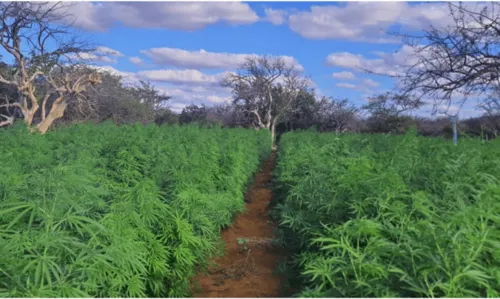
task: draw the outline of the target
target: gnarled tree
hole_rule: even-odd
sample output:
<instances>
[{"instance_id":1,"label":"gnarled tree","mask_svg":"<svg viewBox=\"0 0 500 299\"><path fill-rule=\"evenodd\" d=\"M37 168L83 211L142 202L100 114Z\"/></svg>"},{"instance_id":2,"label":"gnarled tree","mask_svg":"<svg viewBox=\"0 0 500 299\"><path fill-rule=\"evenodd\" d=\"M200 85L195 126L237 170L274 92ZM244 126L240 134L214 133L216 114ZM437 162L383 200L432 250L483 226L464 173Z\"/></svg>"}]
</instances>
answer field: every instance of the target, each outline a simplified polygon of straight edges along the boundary
<instances>
[{"instance_id":1,"label":"gnarled tree","mask_svg":"<svg viewBox=\"0 0 500 299\"><path fill-rule=\"evenodd\" d=\"M17 93L16 98L12 101L1 105L5 108L17 108L22 114L27 125L44 134L55 120L62 117L69 102L74 99L81 100L82 93L91 85L101 83L98 74L91 72L71 72L77 68L68 66L72 64L72 58L80 53L93 51L77 40L76 36L70 33L70 26L60 25L67 20L66 6L60 3L46 2L0 2L0 45L12 59L12 66L13 72L8 74L0 74L0 83L15 89ZM34 126L33 122L36 115L39 115L40 122ZM48 102L52 102L51 106L47 107ZM11 119L15 116L9 115Z\"/></svg>"},{"instance_id":2,"label":"gnarled tree","mask_svg":"<svg viewBox=\"0 0 500 299\"><path fill-rule=\"evenodd\" d=\"M223 86L232 87L234 99L233 104L240 107L242 111L246 113L256 129L267 129L271 131L272 147L274 147L276 131L276 125L287 116L294 112L296 107L295 103L301 90L305 90L308 86L308 82L297 69L293 64L287 64L281 57L276 57L260 56L247 58L246 62L242 64L236 72L228 75L223 82Z\"/></svg>"}]
</instances>

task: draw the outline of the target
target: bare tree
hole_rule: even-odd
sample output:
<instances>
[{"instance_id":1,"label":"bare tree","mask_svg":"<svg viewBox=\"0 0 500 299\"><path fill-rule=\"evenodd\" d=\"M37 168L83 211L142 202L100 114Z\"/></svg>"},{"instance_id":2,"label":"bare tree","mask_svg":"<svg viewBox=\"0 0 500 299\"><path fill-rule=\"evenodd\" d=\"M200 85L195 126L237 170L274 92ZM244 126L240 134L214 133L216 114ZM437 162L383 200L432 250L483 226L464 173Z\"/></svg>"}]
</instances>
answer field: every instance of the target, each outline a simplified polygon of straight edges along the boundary
<instances>
[{"instance_id":1,"label":"bare tree","mask_svg":"<svg viewBox=\"0 0 500 299\"><path fill-rule=\"evenodd\" d=\"M13 58L15 72L9 77L0 74L0 83L14 87L17 91L17 98L15 102L3 104L4 107L16 107L22 112L24 120L31 127L36 113L40 113L41 121L33 128L44 134L55 120L62 117L69 102L73 100L82 101L82 94L89 86L101 83L98 73L92 72L79 72L76 66L70 67L72 57L79 53L93 51L82 43L78 41L74 35L70 34L70 27L60 24L67 19L66 8L63 4L50 2L0 2L0 46ZM48 102L54 97L52 105L47 107Z\"/></svg>"},{"instance_id":2,"label":"bare tree","mask_svg":"<svg viewBox=\"0 0 500 299\"><path fill-rule=\"evenodd\" d=\"M478 9L472 8L472 3L460 4L449 3L449 9L452 20L451 24L442 28L432 26L421 35L395 34L404 38L404 44L412 49L413 55L408 59L411 63L400 77L400 87L406 93L413 93L434 100L434 112L449 108L455 98L459 106L472 97L477 98L490 93L494 87L500 83L500 58L499 54L500 36L500 3L494 2L490 4L479 3L475 4Z\"/></svg>"},{"instance_id":3,"label":"bare tree","mask_svg":"<svg viewBox=\"0 0 500 299\"><path fill-rule=\"evenodd\" d=\"M278 122L294 111L295 105L294 105L300 91L307 88L307 81L293 65L285 63L283 59L278 57L269 57L263 56L248 58L235 73L230 74L223 80L223 86L232 87L234 98L234 104L241 107L243 111L247 113L256 129L267 129L271 131L272 147L274 148L276 129Z\"/></svg>"}]
</instances>

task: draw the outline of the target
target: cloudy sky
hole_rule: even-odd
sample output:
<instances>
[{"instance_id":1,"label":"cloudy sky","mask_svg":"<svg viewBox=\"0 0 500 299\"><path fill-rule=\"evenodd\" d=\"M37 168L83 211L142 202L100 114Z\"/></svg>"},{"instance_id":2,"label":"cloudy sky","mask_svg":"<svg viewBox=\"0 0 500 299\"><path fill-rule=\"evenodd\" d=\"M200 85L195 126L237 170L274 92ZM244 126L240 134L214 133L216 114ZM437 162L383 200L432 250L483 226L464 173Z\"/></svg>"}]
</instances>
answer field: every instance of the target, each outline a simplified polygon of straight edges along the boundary
<instances>
[{"instance_id":1,"label":"cloudy sky","mask_svg":"<svg viewBox=\"0 0 500 299\"><path fill-rule=\"evenodd\" d=\"M432 24L442 26L451 20L446 3L390 2L347 2L339 3L291 2L287 3L273 2L205 2L199 3L175 2L83 2L74 4L72 11L76 19L75 26L89 35L92 41L101 46L96 64L124 75L131 80L144 79L149 80L173 97L172 106L176 111L191 103L211 105L227 101L230 96L229 91L218 86L218 82L225 72L233 70L249 55L268 55L281 56L289 62L295 64L311 77L318 92L322 95L337 97L347 97L360 106L366 101L366 97L392 88L394 83L388 78L365 73L359 67L379 72L394 72L407 61L408 52L394 37L386 34L387 30L401 30L405 32L416 32Z\"/></svg>"}]
</instances>

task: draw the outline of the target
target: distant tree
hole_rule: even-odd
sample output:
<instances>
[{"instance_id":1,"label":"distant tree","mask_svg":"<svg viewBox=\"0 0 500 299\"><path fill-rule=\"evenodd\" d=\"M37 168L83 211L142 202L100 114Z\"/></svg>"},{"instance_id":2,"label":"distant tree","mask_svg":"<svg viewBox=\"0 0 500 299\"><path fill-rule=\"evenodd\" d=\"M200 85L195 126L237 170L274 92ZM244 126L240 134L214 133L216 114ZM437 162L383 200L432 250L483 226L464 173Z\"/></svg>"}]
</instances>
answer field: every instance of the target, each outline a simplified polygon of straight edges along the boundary
<instances>
[{"instance_id":1,"label":"distant tree","mask_svg":"<svg viewBox=\"0 0 500 299\"><path fill-rule=\"evenodd\" d=\"M172 125L179 124L179 115L167 108L165 108L158 112L156 113L155 122L157 125L161 125L165 124Z\"/></svg>"},{"instance_id":2,"label":"distant tree","mask_svg":"<svg viewBox=\"0 0 500 299\"><path fill-rule=\"evenodd\" d=\"M317 116L316 121L319 126L319 129L323 131L334 131L337 133L343 133L354 128L354 127L359 109L356 107L346 99L332 99L324 97L317 103Z\"/></svg>"},{"instance_id":3,"label":"distant tree","mask_svg":"<svg viewBox=\"0 0 500 299\"><path fill-rule=\"evenodd\" d=\"M486 140L492 139L498 137L498 133L500 130L500 115L483 115L479 117L474 117L466 119L461 122L462 126L462 130L469 135L474 136L480 136Z\"/></svg>"},{"instance_id":4,"label":"distant tree","mask_svg":"<svg viewBox=\"0 0 500 299\"><path fill-rule=\"evenodd\" d=\"M368 104L362 106L362 109L366 110L372 115L385 119L392 117L396 117L401 115L407 112L417 109L423 106L424 102L420 98L412 96L392 93L388 91L387 93L381 94L368 98Z\"/></svg>"},{"instance_id":5,"label":"distant tree","mask_svg":"<svg viewBox=\"0 0 500 299\"><path fill-rule=\"evenodd\" d=\"M180 114L179 119L180 124L199 123L203 123L206 121L207 117L207 111L205 106L204 105L198 106L193 104L187 106L182 110Z\"/></svg>"},{"instance_id":6,"label":"distant tree","mask_svg":"<svg viewBox=\"0 0 500 299\"><path fill-rule=\"evenodd\" d=\"M377 95L368 99L368 104L364 105L360 108L371 114L367 120L367 124L370 130L374 132L398 132L413 124L411 118L404 114L417 109L423 106L424 102L418 97L402 94L397 94L389 92Z\"/></svg>"},{"instance_id":7,"label":"distant tree","mask_svg":"<svg viewBox=\"0 0 500 299\"><path fill-rule=\"evenodd\" d=\"M483 110L483 115L482 119L484 122L482 123L483 129L488 131L496 138L500 129L500 85L495 85L492 89L491 93L486 96L482 102L477 106L482 112Z\"/></svg>"},{"instance_id":8,"label":"distant tree","mask_svg":"<svg viewBox=\"0 0 500 299\"><path fill-rule=\"evenodd\" d=\"M209 107L206 108L207 112L207 121L212 122L210 123L218 124L225 127L245 127L245 117L241 116L239 111L235 105L229 104L222 104Z\"/></svg>"},{"instance_id":9,"label":"distant tree","mask_svg":"<svg viewBox=\"0 0 500 299\"><path fill-rule=\"evenodd\" d=\"M419 133L424 136L433 137L442 136L450 125L448 119L444 117L439 117L434 119L426 117L415 118L415 119Z\"/></svg>"},{"instance_id":10,"label":"distant tree","mask_svg":"<svg viewBox=\"0 0 500 299\"><path fill-rule=\"evenodd\" d=\"M489 138L497 138L500 131L500 114L495 114L497 115L485 115L481 118L485 121L482 126L483 133L485 130L485 132Z\"/></svg>"},{"instance_id":11,"label":"distant tree","mask_svg":"<svg viewBox=\"0 0 500 299\"><path fill-rule=\"evenodd\" d=\"M292 112L283 119L286 130L303 129L315 126L316 122L317 122L318 104L314 90L302 89L298 93L294 108Z\"/></svg>"},{"instance_id":12,"label":"distant tree","mask_svg":"<svg viewBox=\"0 0 500 299\"><path fill-rule=\"evenodd\" d=\"M132 88L132 91L135 97L139 99L140 102L150 107L153 111L158 112L162 111L162 109L167 108L167 104L171 97L167 95L163 94L158 90L150 82L140 80L139 85Z\"/></svg>"},{"instance_id":13,"label":"distant tree","mask_svg":"<svg viewBox=\"0 0 500 299\"><path fill-rule=\"evenodd\" d=\"M70 123L84 121L92 121L99 122L107 120L111 120L117 124L132 123L148 123L153 121L157 123L172 122L177 123L176 116L172 114L168 107L169 96L163 94L148 82L141 81L135 85L124 84L122 76L116 75L104 70L97 70L101 79L101 84L93 86L82 93L82 100L79 105L74 104L67 107L64 115L60 121L64 123ZM51 100L47 101L50 105Z\"/></svg>"}]
</instances>

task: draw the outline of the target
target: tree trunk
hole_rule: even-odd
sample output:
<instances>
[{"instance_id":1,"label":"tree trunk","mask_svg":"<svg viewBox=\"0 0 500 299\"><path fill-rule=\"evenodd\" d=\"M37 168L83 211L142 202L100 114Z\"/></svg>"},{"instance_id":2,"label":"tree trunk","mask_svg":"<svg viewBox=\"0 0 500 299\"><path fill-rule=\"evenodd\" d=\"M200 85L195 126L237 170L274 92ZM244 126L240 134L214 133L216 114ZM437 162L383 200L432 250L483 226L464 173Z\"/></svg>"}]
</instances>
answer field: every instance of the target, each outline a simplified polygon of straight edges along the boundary
<instances>
[{"instance_id":1,"label":"tree trunk","mask_svg":"<svg viewBox=\"0 0 500 299\"><path fill-rule=\"evenodd\" d=\"M32 125L33 119L39 107L40 106L36 105L34 106L33 106L29 109L21 109L22 112L24 116L24 120L27 125L30 126Z\"/></svg>"},{"instance_id":2,"label":"tree trunk","mask_svg":"<svg viewBox=\"0 0 500 299\"><path fill-rule=\"evenodd\" d=\"M454 145L457 145L457 119L455 116L452 121L453 129L453 141Z\"/></svg>"},{"instance_id":3,"label":"tree trunk","mask_svg":"<svg viewBox=\"0 0 500 299\"><path fill-rule=\"evenodd\" d=\"M64 114L67 104L64 100L64 98L58 98L53 104L49 113L37 126L37 127L41 134L45 134L46 132L53 123L56 120L62 117Z\"/></svg>"},{"instance_id":4,"label":"tree trunk","mask_svg":"<svg viewBox=\"0 0 500 299\"><path fill-rule=\"evenodd\" d=\"M275 123L273 122L270 129L271 129L271 134L272 144L272 148L273 150L276 149L275 139L276 127Z\"/></svg>"}]
</instances>

